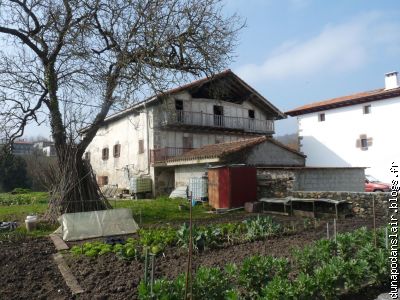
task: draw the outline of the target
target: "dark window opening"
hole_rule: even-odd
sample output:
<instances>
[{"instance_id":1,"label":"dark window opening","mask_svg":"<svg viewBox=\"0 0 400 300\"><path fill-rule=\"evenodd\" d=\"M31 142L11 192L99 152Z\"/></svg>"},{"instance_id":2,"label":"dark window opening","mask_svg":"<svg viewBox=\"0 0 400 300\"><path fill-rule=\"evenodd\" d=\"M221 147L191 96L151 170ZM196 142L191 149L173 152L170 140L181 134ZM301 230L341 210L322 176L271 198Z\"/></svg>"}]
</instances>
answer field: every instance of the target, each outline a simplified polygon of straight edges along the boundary
<instances>
[{"instance_id":1,"label":"dark window opening","mask_svg":"<svg viewBox=\"0 0 400 300\"><path fill-rule=\"evenodd\" d=\"M249 118L254 119L255 117L255 111L253 110L248 110L248 114Z\"/></svg>"},{"instance_id":2,"label":"dark window opening","mask_svg":"<svg viewBox=\"0 0 400 300\"><path fill-rule=\"evenodd\" d=\"M220 106L214 105L213 109L214 111L214 125L217 126L223 126L224 124L223 110L223 106Z\"/></svg>"},{"instance_id":3,"label":"dark window opening","mask_svg":"<svg viewBox=\"0 0 400 300\"><path fill-rule=\"evenodd\" d=\"M139 140L139 154L145 153L144 152L144 140Z\"/></svg>"},{"instance_id":4,"label":"dark window opening","mask_svg":"<svg viewBox=\"0 0 400 300\"><path fill-rule=\"evenodd\" d=\"M175 100L175 106L177 118L177 121L180 123L182 123L184 119L183 113L184 115L183 106L183 101L181 100Z\"/></svg>"},{"instance_id":5,"label":"dark window opening","mask_svg":"<svg viewBox=\"0 0 400 300\"><path fill-rule=\"evenodd\" d=\"M363 107L363 113L366 114L370 114L371 112L371 105L366 105L364 106Z\"/></svg>"},{"instance_id":6,"label":"dark window opening","mask_svg":"<svg viewBox=\"0 0 400 300\"><path fill-rule=\"evenodd\" d=\"M368 142L367 138L363 138L362 140L361 138L361 148L364 149L368 149Z\"/></svg>"},{"instance_id":7,"label":"dark window opening","mask_svg":"<svg viewBox=\"0 0 400 300\"><path fill-rule=\"evenodd\" d=\"M109 156L109 149L107 148L103 148L102 151L102 160L108 160Z\"/></svg>"},{"instance_id":8,"label":"dark window opening","mask_svg":"<svg viewBox=\"0 0 400 300\"><path fill-rule=\"evenodd\" d=\"M120 146L120 144L116 144L115 146L114 144L113 151L113 156L116 158L120 157L121 144Z\"/></svg>"},{"instance_id":9,"label":"dark window opening","mask_svg":"<svg viewBox=\"0 0 400 300\"><path fill-rule=\"evenodd\" d=\"M190 137L183 137L183 148L188 149L192 149L193 147L193 137L189 136Z\"/></svg>"},{"instance_id":10,"label":"dark window opening","mask_svg":"<svg viewBox=\"0 0 400 300\"><path fill-rule=\"evenodd\" d=\"M175 100L175 106L176 110L183 110L183 101L181 100Z\"/></svg>"},{"instance_id":11,"label":"dark window opening","mask_svg":"<svg viewBox=\"0 0 400 300\"><path fill-rule=\"evenodd\" d=\"M325 120L325 113L321 113L320 115L319 113L319 122L324 122Z\"/></svg>"}]
</instances>

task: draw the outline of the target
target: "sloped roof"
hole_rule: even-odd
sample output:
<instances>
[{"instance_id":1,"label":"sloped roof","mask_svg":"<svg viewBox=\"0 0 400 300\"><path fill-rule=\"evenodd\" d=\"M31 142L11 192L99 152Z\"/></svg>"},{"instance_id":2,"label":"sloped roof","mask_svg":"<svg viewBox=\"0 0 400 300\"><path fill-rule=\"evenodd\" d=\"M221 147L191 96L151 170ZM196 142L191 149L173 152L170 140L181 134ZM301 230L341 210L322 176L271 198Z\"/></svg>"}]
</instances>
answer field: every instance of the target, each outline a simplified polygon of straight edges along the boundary
<instances>
[{"instance_id":1,"label":"sloped roof","mask_svg":"<svg viewBox=\"0 0 400 300\"><path fill-rule=\"evenodd\" d=\"M396 97L400 96L400 88L396 88L387 90L383 88L379 89L358 93L350 95L334 98L305 105L289 111L284 113L291 116L303 115L304 114L335 108L348 106L358 104L375 101Z\"/></svg>"},{"instance_id":2,"label":"sloped roof","mask_svg":"<svg viewBox=\"0 0 400 300\"><path fill-rule=\"evenodd\" d=\"M282 119L288 117L253 88L249 85L233 72L229 69L227 69L210 77L206 77L178 87L173 88L164 92L157 94L146 99L125 110L115 113L107 117L105 120L106 123L119 119L122 117L137 111L145 105L151 104L155 102L164 96L171 95L179 93L186 91L192 91L202 87L210 83L220 79L229 78L237 84L236 90L246 90L248 94L254 96L252 99L260 105L269 110L273 111L276 116L276 119Z\"/></svg>"},{"instance_id":3,"label":"sloped roof","mask_svg":"<svg viewBox=\"0 0 400 300\"><path fill-rule=\"evenodd\" d=\"M262 143L268 141L278 146L303 157L305 157L305 155L295 150L280 143L273 139L262 136L263 137L258 137L223 143L206 145L202 147L191 150L179 156L174 157L165 161L170 162L185 161L205 159L222 158L232 154L237 153L249 148L253 147Z\"/></svg>"}]
</instances>

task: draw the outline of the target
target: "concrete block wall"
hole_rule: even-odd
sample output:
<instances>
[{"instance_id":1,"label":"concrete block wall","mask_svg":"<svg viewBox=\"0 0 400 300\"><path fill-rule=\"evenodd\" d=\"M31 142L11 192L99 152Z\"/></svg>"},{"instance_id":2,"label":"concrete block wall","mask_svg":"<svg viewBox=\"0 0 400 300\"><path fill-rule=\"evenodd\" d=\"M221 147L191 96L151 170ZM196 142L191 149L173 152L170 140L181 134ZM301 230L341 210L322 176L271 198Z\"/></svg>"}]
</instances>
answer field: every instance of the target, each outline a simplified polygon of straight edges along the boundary
<instances>
[{"instance_id":1,"label":"concrete block wall","mask_svg":"<svg viewBox=\"0 0 400 300\"><path fill-rule=\"evenodd\" d=\"M294 190L309 191L341 191L364 192L364 183L365 177L363 168L304 168L306 169L301 169L296 172L296 179L294 187Z\"/></svg>"},{"instance_id":2,"label":"concrete block wall","mask_svg":"<svg viewBox=\"0 0 400 300\"><path fill-rule=\"evenodd\" d=\"M364 168L270 168L266 167L264 168L257 168L258 182L258 198L266 197L269 198L275 197L282 198L290 196L293 191L337 191L360 192L364 191Z\"/></svg>"}]
</instances>

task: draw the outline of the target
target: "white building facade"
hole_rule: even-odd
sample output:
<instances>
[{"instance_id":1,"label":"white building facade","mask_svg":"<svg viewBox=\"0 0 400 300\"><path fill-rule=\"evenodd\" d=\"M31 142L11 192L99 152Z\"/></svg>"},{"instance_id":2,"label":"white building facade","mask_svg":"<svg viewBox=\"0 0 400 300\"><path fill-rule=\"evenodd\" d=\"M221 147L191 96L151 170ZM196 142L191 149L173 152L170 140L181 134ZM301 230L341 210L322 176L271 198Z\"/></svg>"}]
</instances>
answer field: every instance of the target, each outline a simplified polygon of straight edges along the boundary
<instances>
[{"instance_id":1,"label":"white building facade","mask_svg":"<svg viewBox=\"0 0 400 300\"><path fill-rule=\"evenodd\" d=\"M365 173L373 176L382 181L390 183L394 175L389 171L393 163L400 164L400 140L398 136L400 128L400 86L397 72L387 73L385 80L385 88L338 98L332 99L326 101L309 104L287 112L286 114L297 117L300 149L307 157L306 166L315 167L366 167Z\"/></svg>"},{"instance_id":2,"label":"white building facade","mask_svg":"<svg viewBox=\"0 0 400 300\"><path fill-rule=\"evenodd\" d=\"M164 163L169 159L182 155L193 149L201 148L207 145L230 142L262 136L271 137L274 132L274 121L286 117L283 113L228 69L212 78L206 78L153 97L126 110L108 117L87 149L84 157L89 160L95 172L100 186L105 185L117 185L121 189L129 189L130 179L136 177L151 177L153 184L154 194L165 194L176 186L175 168ZM84 128L80 134L86 134ZM300 165L305 163L303 157Z\"/></svg>"}]
</instances>

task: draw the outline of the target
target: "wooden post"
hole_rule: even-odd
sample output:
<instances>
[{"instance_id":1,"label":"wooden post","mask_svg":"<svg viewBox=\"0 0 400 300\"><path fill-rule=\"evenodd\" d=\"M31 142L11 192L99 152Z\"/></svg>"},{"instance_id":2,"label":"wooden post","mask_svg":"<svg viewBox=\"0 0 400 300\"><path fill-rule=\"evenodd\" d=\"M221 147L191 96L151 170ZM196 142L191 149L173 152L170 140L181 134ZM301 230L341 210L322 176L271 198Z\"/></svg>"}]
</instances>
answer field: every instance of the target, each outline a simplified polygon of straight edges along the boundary
<instances>
[{"instance_id":1,"label":"wooden post","mask_svg":"<svg viewBox=\"0 0 400 300\"><path fill-rule=\"evenodd\" d=\"M192 193L191 191L189 198L190 201L189 206L189 250L188 255L187 270L186 274L185 291L185 300L188 299L192 299L192 253L193 249L192 232ZM188 298L188 294L190 295Z\"/></svg>"},{"instance_id":2,"label":"wooden post","mask_svg":"<svg viewBox=\"0 0 400 300\"><path fill-rule=\"evenodd\" d=\"M337 240L336 237L337 235L337 230L336 223L336 219L334 219L334 240L336 244Z\"/></svg>"},{"instance_id":3,"label":"wooden post","mask_svg":"<svg viewBox=\"0 0 400 300\"><path fill-rule=\"evenodd\" d=\"M148 270L148 249L149 248L145 247L145 259L144 274L144 281L146 285L148 281L147 282Z\"/></svg>"},{"instance_id":4,"label":"wooden post","mask_svg":"<svg viewBox=\"0 0 400 300\"><path fill-rule=\"evenodd\" d=\"M330 239L329 232L329 222L327 222L327 239L329 240Z\"/></svg>"},{"instance_id":5,"label":"wooden post","mask_svg":"<svg viewBox=\"0 0 400 300\"><path fill-rule=\"evenodd\" d=\"M151 295L153 296L154 277L155 269L155 254L152 254L151 257L151 270L150 287Z\"/></svg>"},{"instance_id":6,"label":"wooden post","mask_svg":"<svg viewBox=\"0 0 400 300\"><path fill-rule=\"evenodd\" d=\"M376 223L375 208L375 197L373 197L373 223L374 239L374 244L376 248L377 245L376 229Z\"/></svg>"}]
</instances>

